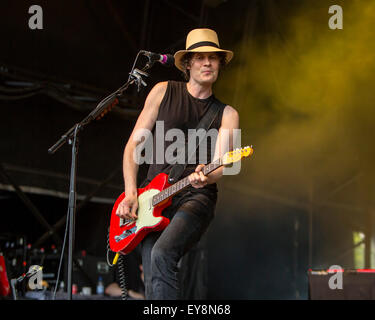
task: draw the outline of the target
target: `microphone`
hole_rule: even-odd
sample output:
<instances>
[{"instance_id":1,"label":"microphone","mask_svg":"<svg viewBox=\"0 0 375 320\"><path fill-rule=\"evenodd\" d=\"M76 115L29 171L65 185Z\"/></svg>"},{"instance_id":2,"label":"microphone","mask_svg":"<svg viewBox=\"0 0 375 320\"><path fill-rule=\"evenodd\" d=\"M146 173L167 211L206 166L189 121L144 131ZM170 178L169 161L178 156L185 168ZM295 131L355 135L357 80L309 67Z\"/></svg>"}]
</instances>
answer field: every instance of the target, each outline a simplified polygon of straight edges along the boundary
<instances>
[{"instance_id":1,"label":"microphone","mask_svg":"<svg viewBox=\"0 0 375 320\"><path fill-rule=\"evenodd\" d=\"M158 62L167 67L170 67L174 65L174 58L172 55L168 54L160 54L147 51L141 50L141 53L146 56L147 56L149 60L148 64L151 66L152 66L154 62Z\"/></svg>"}]
</instances>

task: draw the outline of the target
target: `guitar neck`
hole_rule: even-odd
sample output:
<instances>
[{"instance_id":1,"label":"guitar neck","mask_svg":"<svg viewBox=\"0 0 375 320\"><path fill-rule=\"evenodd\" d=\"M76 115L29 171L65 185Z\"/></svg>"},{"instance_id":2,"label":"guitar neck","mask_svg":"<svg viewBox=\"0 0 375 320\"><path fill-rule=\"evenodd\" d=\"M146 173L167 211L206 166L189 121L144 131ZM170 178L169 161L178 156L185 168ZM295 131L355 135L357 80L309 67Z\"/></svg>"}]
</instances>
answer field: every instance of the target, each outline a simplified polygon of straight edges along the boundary
<instances>
[{"instance_id":1,"label":"guitar neck","mask_svg":"<svg viewBox=\"0 0 375 320\"><path fill-rule=\"evenodd\" d=\"M185 177L172 185L169 187L163 190L152 198L152 205L154 206L173 196L190 185L192 184L189 181L188 177ZM219 159L209 164L204 166L202 170L204 175L206 176L207 175L218 168L223 165L221 159Z\"/></svg>"}]
</instances>

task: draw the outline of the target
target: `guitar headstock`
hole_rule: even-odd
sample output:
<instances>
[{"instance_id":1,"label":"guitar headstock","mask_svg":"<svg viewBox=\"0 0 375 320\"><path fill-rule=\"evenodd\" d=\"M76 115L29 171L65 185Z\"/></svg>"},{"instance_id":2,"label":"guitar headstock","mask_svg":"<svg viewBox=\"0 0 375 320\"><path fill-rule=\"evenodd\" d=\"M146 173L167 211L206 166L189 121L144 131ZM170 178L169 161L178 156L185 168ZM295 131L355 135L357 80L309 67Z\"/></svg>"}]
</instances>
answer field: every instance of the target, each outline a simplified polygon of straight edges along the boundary
<instances>
[{"instance_id":1,"label":"guitar headstock","mask_svg":"<svg viewBox=\"0 0 375 320\"><path fill-rule=\"evenodd\" d=\"M242 159L243 158L251 156L253 154L253 150L252 146L248 146L243 148L238 148L232 151L225 153L223 157L222 158L222 164L224 165L228 165L232 163L236 162Z\"/></svg>"}]
</instances>

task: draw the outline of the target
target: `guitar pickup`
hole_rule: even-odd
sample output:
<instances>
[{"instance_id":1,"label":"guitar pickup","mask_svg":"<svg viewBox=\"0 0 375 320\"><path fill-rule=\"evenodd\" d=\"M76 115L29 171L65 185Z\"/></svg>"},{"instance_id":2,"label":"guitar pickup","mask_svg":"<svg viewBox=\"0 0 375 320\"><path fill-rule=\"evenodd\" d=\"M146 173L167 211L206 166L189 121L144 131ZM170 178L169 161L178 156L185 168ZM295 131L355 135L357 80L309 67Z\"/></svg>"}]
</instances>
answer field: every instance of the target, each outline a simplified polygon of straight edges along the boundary
<instances>
[{"instance_id":1,"label":"guitar pickup","mask_svg":"<svg viewBox=\"0 0 375 320\"><path fill-rule=\"evenodd\" d=\"M119 226L122 227L128 225L136 220L131 219L128 219L120 218Z\"/></svg>"}]
</instances>

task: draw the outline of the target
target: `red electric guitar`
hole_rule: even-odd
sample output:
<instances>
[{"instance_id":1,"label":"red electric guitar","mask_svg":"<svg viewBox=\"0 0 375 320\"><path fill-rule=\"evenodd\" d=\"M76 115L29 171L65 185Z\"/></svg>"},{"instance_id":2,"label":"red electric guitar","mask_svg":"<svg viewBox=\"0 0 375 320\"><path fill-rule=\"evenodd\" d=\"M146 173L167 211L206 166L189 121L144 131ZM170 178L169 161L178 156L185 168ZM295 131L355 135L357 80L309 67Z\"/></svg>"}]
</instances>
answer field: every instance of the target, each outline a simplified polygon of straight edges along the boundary
<instances>
[{"instance_id":1,"label":"red electric guitar","mask_svg":"<svg viewBox=\"0 0 375 320\"><path fill-rule=\"evenodd\" d=\"M168 175L164 173L159 173L146 187L137 189L138 199L137 220L125 220L116 215L117 209L120 203L125 197L125 193L121 194L116 201L112 210L109 235L109 243L111 251L123 254L127 254L133 250L149 232L163 230L169 223L169 219L162 216L163 210L171 204L173 196L190 184L187 176L172 185L168 184ZM225 166L238 161L244 157L249 157L253 152L252 147L247 147L226 153L223 157L216 161L204 166L202 170L205 176L221 166ZM118 257L117 253L114 264Z\"/></svg>"}]
</instances>

